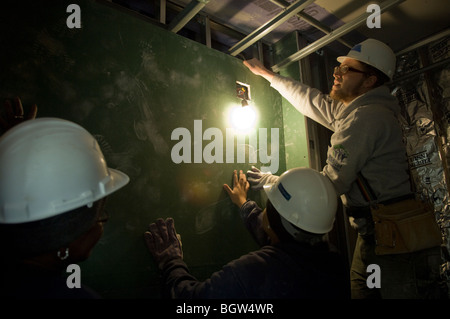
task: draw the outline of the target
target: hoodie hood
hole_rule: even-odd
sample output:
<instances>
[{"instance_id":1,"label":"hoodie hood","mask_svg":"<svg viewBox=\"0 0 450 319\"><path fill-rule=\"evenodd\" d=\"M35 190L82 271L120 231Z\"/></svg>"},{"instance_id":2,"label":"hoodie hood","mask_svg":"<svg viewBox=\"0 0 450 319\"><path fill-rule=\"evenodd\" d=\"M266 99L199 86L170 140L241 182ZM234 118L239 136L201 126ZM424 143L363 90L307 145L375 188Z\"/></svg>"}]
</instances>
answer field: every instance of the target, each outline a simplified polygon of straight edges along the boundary
<instances>
[{"instance_id":1,"label":"hoodie hood","mask_svg":"<svg viewBox=\"0 0 450 319\"><path fill-rule=\"evenodd\" d=\"M354 99L346 108L343 104L341 108L336 115L336 119L339 120L345 118L352 112L359 107L366 105L378 105L383 106L389 109L397 115L400 111L400 107L396 97L390 94L388 87L383 85L367 92Z\"/></svg>"}]
</instances>

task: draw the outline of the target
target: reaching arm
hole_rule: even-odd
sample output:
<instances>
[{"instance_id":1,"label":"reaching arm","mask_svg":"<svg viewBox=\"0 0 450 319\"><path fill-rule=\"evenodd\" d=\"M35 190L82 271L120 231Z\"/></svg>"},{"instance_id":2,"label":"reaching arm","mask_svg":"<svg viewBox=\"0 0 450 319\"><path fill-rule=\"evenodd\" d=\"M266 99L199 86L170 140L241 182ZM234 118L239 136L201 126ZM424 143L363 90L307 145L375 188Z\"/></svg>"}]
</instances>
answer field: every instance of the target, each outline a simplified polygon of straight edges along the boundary
<instances>
[{"instance_id":1,"label":"reaching arm","mask_svg":"<svg viewBox=\"0 0 450 319\"><path fill-rule=\"evenodd\" d=\"M334 114L339 110L341 103L331 100L328 95L322 93L318 90L309 86L289 78L281 76L266 68L263 63L256 59L253 59L242 62L252 73L263 77L287 100L301 113L333 131Z\"/></svg>"},{"instance_id":2,"label":"reaching arm","mask_svg":"<svg viewBox=\"0 0 450 319\"><path fill-rule=\"evenodd\" d=\"M273 72L265 67L262 62L254 58L254 59L243 61L244 65L249 68L250 71L256 75L258 75L264 77L267 81L271 82L272 78L277 74Z\"/></svg>"}]
</instances>

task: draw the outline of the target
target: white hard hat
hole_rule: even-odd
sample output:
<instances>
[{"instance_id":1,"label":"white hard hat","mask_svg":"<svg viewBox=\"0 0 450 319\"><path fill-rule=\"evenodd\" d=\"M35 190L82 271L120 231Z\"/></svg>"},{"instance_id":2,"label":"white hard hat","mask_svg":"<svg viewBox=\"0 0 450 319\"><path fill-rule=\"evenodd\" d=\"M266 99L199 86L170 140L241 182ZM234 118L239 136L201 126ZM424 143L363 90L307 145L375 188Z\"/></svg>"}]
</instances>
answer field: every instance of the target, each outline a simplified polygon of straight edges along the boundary
<instances>
[{"instance_id":1,"label":"white hard hat","mask_svg":"<svg viewBox=\"0 0 450 319\"><path fill-rule=\"evenodd\" d=\"M337 206L337 194L330 180L319 172L309 168L295 168L287 171L280 176L276 183L264 185L264 189L270 201L274 207L283 218L297 227L309 232L319 234L324 234L330 231L333 227Z\"/></svg>"},{"instance_id":2,"label":"white hard hat","mask_svg":"<svg viewBox=\"0 0 450 319\"><path fill-rule=\"evenodd\" d=\"M130 179L127 175L119 171L107 167L104 157L96 140L90 133L80 126L70 121L53 118L42 118L26 121L14 127L5 133L0 139L0 223L11 224L35 221L58 215L63 213L92 203L114 192L127 184Z\"/></svg>"},{"instance_id":3,"label":"white hard hat","mask_svg":"<svg viewBox=\"0 0 450 319\"><path fill-rule=\"evenodd\" d=\"M394 53L391 48L384 43L380 41L370 38L356 45L348 52L347 56L341 56L337 58L338 62L342 63L345 58L351 58L367 64L379 70L387 76L391 81L395 72L396 58Z\"/></svg>"}]
</instances>

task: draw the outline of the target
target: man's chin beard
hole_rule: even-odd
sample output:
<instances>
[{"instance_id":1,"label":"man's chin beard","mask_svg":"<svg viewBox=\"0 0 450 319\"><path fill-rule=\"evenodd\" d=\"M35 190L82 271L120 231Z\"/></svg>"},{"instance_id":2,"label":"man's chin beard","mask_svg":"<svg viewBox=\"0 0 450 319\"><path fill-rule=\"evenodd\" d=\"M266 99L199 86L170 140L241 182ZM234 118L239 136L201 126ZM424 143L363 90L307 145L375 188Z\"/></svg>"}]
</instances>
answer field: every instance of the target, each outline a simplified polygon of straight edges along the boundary
<instances>
[{"instance_id":1,"label":"man's chin beard","mask_svg":"<svg viewBox=\"0 0 450 319\"><path fill-rule=\"evenodd\" d=\"M363 93L360 93L356 94L356 93L352 95L347 93L341 92L338 90L331 89L329 96L334 100L344 103L349 103L361 94Z\"/></svg>"},{"instance_id":2,"label":"man's chin beard","mask_svg":"<svg viewBox=\"0 0 450 319\"><path fill-rule=\"evenodd\" d=\"M342 101L344 97L338 92L336 90L332 89L329 95L333 100Z\"/></svg>"}]
</instances>

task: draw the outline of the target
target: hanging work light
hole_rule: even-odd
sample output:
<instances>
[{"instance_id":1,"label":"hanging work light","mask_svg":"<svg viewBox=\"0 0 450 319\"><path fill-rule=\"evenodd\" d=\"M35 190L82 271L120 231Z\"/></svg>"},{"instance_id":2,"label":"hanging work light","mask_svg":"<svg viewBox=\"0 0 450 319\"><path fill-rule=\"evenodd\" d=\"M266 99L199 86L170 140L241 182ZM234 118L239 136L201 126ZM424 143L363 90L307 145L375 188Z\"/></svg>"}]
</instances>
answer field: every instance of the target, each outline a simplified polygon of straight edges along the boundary
<instances>
[{"instance_id":1,"label":"hanging work light","mask_svg":"<svg viewBox=\"0 0 450 319\"><path fill-rule=\"evenodd\" d=\"M243 106L239 105L235 105L237 106L232 107L230 111L229 119L232 126L235 130L241 133L245 133L251 130L255 127L257 116L256 111L252 105ZM243 100L243 102L245 101L247 100Z\"/></svg>"},{"instance_id":2,"label":"hanging work light","mask_svg":"<svg viewBox=\"0 0 450 319\"><path fill-rule=\"evenodd\" d=\"M241 105L237 104L230 108L229 113L229 121L231 125L237 132L242 133L246 133L253 129L255 126L257 118L257 114L256 110L250 102L250 86L241 82L236 81L236 93L237 97L241 99Z\"/></svg>"}]
</instances>

